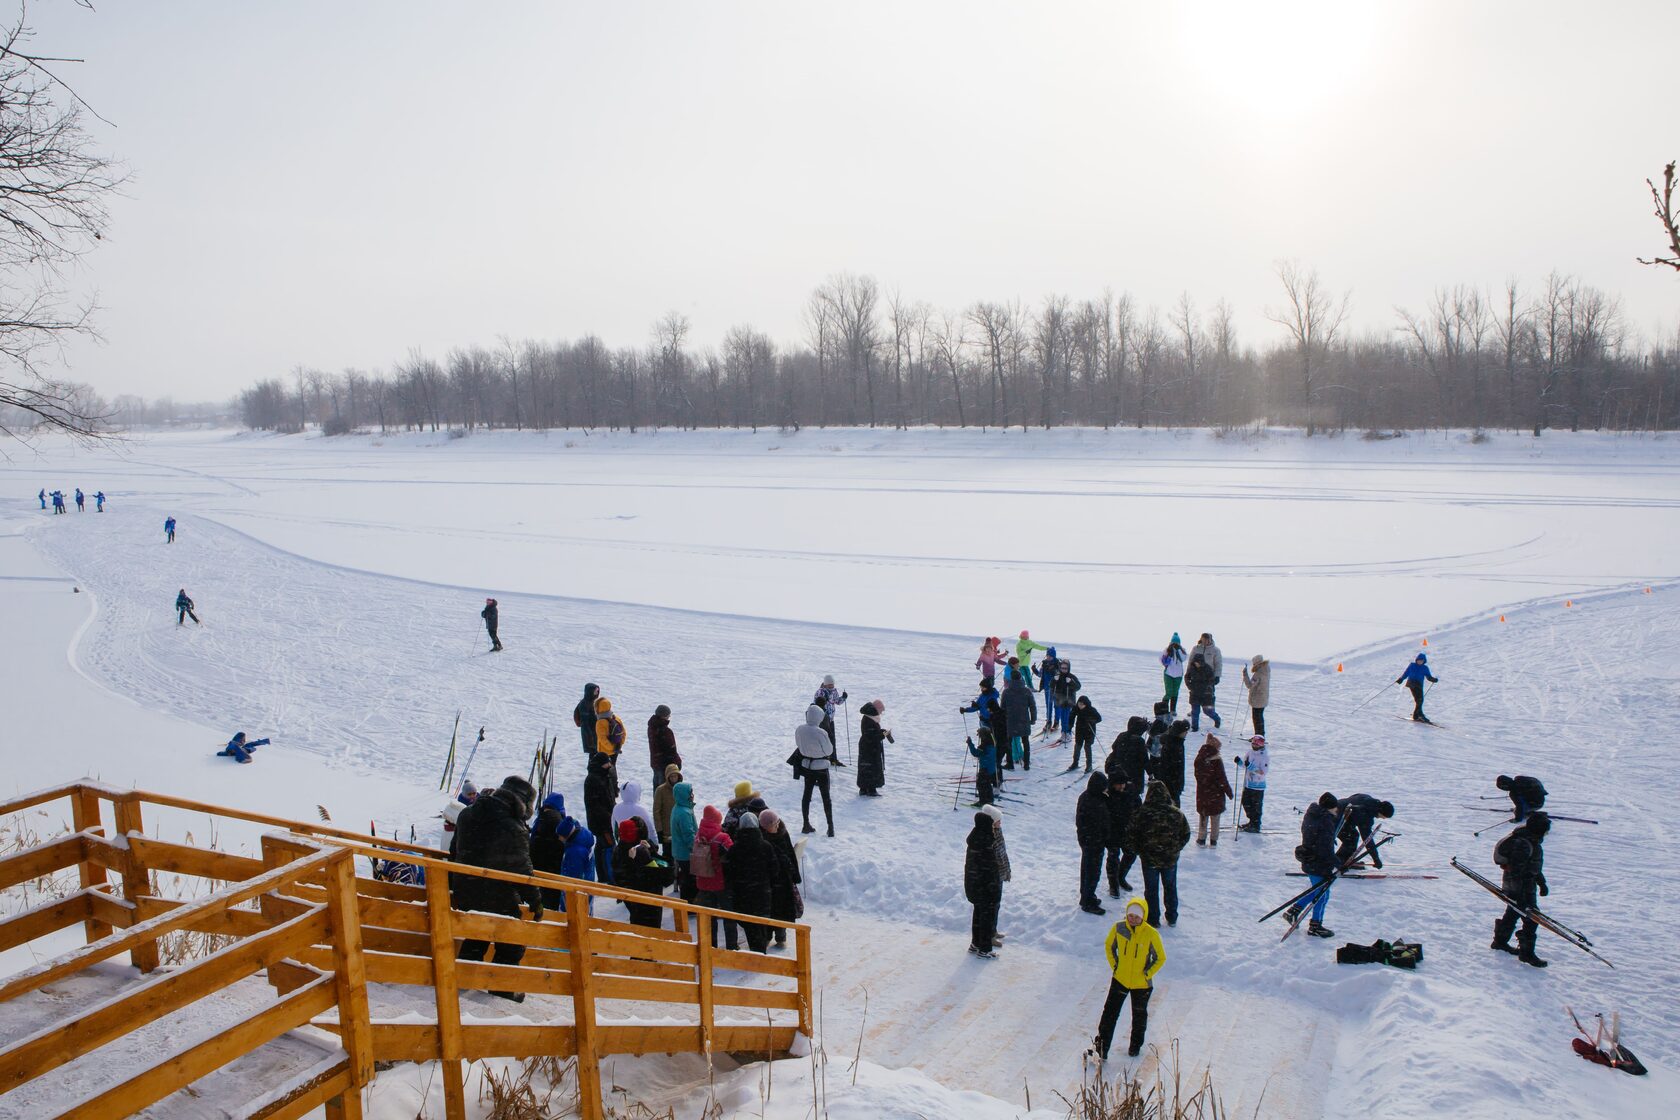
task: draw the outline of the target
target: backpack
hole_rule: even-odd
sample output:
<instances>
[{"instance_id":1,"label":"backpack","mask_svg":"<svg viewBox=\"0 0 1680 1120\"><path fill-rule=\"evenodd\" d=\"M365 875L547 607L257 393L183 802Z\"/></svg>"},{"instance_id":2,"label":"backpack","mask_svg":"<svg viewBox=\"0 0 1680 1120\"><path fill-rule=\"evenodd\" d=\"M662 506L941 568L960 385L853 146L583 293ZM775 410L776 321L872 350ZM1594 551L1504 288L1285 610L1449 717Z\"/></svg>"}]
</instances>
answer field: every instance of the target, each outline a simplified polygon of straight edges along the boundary
<instances>
[{"instance_id":1,"label":"backpack","mask_svg":"<svg viewBox=\"0 0 1680 1120\"><path fill-rule=\"evenodd\" d=\"M1423 948L1420 943L1410 943L1402 941L1391 942L1379 939L1368 946L1349 943L1337 950L1336 959L1339 964L1381 963L1413 971L1423 959Z\"/></svg>"},{"instance_id":2,"label":"backpack","mask_svg":"<svg viewBox=\"0 0 1680 1120\"><path fill-rule=\"evenodd\" d=\"M608 721L608 738L615 750L622 749L626 741L626 730L624 725L615 713L608 712L606 717Z\"/></svg>"},{"instance_id":3,"label":"backpack","mask_svg":"<svg viewBox=\"0 0 1680 1120\"><path fill-rule=\"evenodd\" d=\"M715 837L703 840L697 839L692 848L689 864L689 874L695 880L716 878L718 872L717 862L718 855Z\"/></svg>"}]
</instances>

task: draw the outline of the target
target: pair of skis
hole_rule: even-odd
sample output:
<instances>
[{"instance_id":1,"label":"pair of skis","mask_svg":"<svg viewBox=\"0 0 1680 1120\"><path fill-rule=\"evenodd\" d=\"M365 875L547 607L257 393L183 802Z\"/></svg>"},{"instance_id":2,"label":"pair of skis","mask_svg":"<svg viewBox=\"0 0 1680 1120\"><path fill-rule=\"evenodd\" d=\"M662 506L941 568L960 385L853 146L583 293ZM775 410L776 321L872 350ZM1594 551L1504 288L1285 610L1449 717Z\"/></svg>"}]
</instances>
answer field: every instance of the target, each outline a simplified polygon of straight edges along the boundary
<instances>
[{"instance_id":1,"label":"pair of skis","mask_svg":"<svg viewBox=\"0 0 1680 1120\"><path fill-rule=\"evenodd\" d=\"M1596 1015L1597 1025L1596 1031L1590 1035L1570 1007L1565 1007L1580 1037L1572 1040L1572 1049L1584 1059L1635 1075L1644 1075L1649 1071L1634 1054L1619 1042L1619 1015L1613 1012L1608 1027L1601 1012Z\"/></svg>"},{"instance_id":2,"label":"pair of skis","mask_svg":"<svg viewBox=\"0 0 1680 1120\"><path fill-rule=\"evenodd\" d=\"M458 710L443 773L438 787L440 791L458 792L464 786L479 747L485 739L485 729L481 726L474 744L461 771L459 783L454 781L457 754L458 736L461 714Z\"/></svg>"},{"instance_id":3,"label":"pair of skis","mask_svg":"<svg viewBox=\"0 0 1680 1120\"><path fill-rule=\"evenodd\" d=\"M1361 843L1352 854L1319 883L1312 885L1259 918L1261 923L1293 906L1299 908L1280 940L1285 941L1296 931L1320 893L1327 891L1336 879L1352 868L1353 864L1387 843L1397 838L1399 834L1386 833L1380 835L1376 834Z\"/></svg>"},{"instance_id":4,"label":"pair of skis","mask_svg":"<svg viewBox=\"0 0 1680 1120\"><path fill-rule=\"evenodd\" d=\"M1451 866L1506 903L1510 908L1539 926L1546 929L1609 967L1614 968L1612 964L1593 950L1590 939L1536 908L1522 906L1502 890L1500 886L1461 863L1455 857L1449 862Z\"/></svg>"},{"instance_id":5,"label":"pair of skis","mask_svg":"<svg viewBox=\"0 0 1680 1120\"><path fill-rule=\"evenodd\" d=\"M554 750L557 743L558 735L551 740L545 728L537 746L530 769L529 779L533 787L537 792L539 800L546 797L552 790L552 766Z\"/></svg>"}]
</instances>

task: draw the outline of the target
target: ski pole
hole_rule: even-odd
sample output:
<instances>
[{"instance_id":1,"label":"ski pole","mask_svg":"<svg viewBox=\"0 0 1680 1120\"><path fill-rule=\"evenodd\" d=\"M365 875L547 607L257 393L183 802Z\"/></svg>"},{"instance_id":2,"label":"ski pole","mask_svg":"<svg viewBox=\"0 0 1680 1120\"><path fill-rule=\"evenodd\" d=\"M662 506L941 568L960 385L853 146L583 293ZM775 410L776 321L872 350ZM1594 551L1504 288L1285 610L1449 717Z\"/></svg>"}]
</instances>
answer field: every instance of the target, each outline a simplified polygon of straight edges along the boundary
<instances>
[{"instance_id":1,"label":"ski pole","mask_svg":"<svg viewBox=\"0 0 1680 1120\"><path fill-rule=\"evenodd\" d=\"M953 799L953 811L957 811L964 784L963 779L966 775L966 771L969 755L967 747L968 738L966 714L960 712L964 730L964 744L962 766Z\"/></svg>"},{"instance_id":2,"label":"ski pole","mask_svg":"<svg viewBox=\"0 0 1680 1120\"><path fill-rule=\"evenodd\" d=\"M1360 711L1386 692L1390 688L1394 687L1400 682L1396 681L1388 684L1374 693L1359 705L1354 708L1350 714Z\"/></svg>"},{"instance_id":3,"label":"ski pole","mask_svg":"<svg viewBox=\"0 0 1680 1120\"><path fill-rule=\"evenodd\" d=\"M439 790L442 791L447 789L453 774L456 752L457 739L461 714L458 710L446 760L446 766L440 779Z\"/></svg>"},{"instance_id":4,"label":"ski pole","mask_svg":"<svg viewBox=\"0 0 1680 1120\"><path fill-rule=\"evenodd\" d=\"M1238 758L1233 758L1233 765L1237 778L1233 801L1233 828L1234 836L1233 843L1239 842L1242 831L1243 815L1242 796L1246 791L1246 784L1243 773L1246 768L1242 760Z\"/></svg>"},{"instance_id":5,"label":"ski pole","mask_svg":"<svg viewBox=\"0 0 1680 1120\"><path fill-rule=\"evenodd\" d=\"M461 782L457 789L463 788L468 778L471 766L476 757L479 746L485 739L485 729L481 726L476 740L471 750L461 773Z\"/></svg>"},{"instance_id":6,"label":"ski pole","mask_svg":"<svg viewBox=\"0 0 1680 1120\"><path fill-rule=\"evenodd\" d=\"M848 747L848 766L852 765L853 761L852 750L852 744L851 721L849 705L849 700L843 700L843 710L845 714L845 728Z\"/></svg>"}]
</instances>

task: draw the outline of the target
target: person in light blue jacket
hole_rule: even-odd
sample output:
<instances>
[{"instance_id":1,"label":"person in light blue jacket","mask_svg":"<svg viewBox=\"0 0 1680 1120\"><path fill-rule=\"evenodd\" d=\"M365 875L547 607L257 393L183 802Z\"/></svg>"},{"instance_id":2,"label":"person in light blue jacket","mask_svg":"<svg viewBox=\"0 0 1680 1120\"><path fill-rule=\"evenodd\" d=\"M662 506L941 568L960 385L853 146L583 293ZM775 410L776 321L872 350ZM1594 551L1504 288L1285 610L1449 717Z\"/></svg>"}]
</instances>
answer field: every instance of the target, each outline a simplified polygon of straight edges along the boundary
<instances>
[{"instance_id":1,"label":"person in light blue jacket","mask_svg":"<svg viewBox=\"0 0 1680 1120\"><path fill-rule=\"evenodd\" d=\"M678 871L676 882L679 894L687 901L693 901L697 893L688 869L698 825L694 810L694 794L691 782L683 781L673 785L674 803L671 814L671 852Z\"/></svg>"}]
</instances>

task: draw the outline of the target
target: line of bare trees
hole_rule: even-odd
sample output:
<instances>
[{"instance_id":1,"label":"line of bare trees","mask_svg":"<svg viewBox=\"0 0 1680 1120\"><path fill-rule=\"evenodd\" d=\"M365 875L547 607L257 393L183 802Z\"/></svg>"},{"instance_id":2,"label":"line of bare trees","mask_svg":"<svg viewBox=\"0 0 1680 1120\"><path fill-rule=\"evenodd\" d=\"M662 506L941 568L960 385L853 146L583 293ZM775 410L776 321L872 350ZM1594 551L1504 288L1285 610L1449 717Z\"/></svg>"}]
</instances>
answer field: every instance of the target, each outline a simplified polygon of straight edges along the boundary
<instances>
[{"instance_id":1,"label":"line of bare trees","mask_svg":"<svg viewBox=\"0 0 1680 1120\"><path fill-rule=\"evenodd\" d=\"M803 311L804 338L786 346L747 324L731 328L715 346L695 346L687 318L674 312L657 320L644 346L611 348L595 336L561 342L511 341L456 350L438 359L413 351L387 372L296 370L245 389L238 406L248 427L273 430L452 429L870 426L1240 426L1260 421L1323 430L1449 427L1522 429L1666 429L1680 426L1680 336L1651 346L1630 334L1615 297L1561 274L1492 291L1464 284L1439 289L1420 307L1397 309L1392 331L1355 335L1348 330L1349 299L1331 290L1313 270L1289 263L1279 267L1280 300L1266 315L1282 328L1282 338L1259 349L1239 344L1230 306L1221 301L1204 310L1186 293L1164 311L1109 292L1083 301L1055 295L1037 303L981 301L957 312L885 293L871 276L837 275L814 289Z\"/></svg>"}]
</instances>

